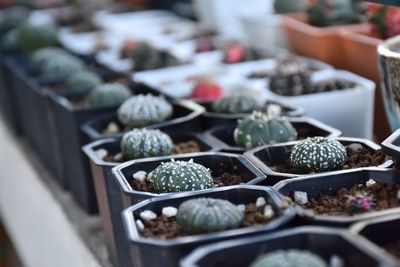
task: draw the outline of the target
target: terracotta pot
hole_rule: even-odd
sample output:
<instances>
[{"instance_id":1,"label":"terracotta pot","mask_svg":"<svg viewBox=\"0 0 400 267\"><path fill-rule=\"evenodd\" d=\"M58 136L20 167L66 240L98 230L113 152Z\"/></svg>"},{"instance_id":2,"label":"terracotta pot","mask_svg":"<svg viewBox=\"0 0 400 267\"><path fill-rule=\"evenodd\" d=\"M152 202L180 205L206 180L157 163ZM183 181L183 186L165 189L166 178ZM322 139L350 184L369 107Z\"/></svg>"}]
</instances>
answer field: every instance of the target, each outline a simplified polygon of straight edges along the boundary
<instances>
[{"instance_id":1,"label":"terracotta pot","mask_svg":"<svg viewBox=\"0 0 400 267\"><path fill-rule=\"evenodd\" d=\"M346 57L344 53L340 36L340 31L344 29L356 30L365 26L362 24L357 24L326 27L316 27L311 25L306 22L306 18L304 14L293 14L284 17L283 23L283 27L285 30L289 44L289 45L294 53L318 59L334 66L338 68L342 68L346 67L347 63Z\"/></svg>"}]
</instances>

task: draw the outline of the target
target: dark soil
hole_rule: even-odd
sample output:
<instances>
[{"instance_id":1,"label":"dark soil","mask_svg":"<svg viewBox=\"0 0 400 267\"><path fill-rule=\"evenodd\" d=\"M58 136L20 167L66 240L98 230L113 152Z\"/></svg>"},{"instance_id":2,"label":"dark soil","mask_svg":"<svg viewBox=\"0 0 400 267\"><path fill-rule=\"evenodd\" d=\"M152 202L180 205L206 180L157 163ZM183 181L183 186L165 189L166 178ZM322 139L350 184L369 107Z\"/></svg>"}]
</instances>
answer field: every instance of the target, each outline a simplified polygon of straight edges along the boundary
<instances>
[{"instance_id":1,"label":"dark soil","mask_svg":"<svg viewBox=\"0 0 400 267\"><path fill-rule=\"evenodd\" d=\"M357 184L349 189L345 188L339 189L335 195L324 195L316 199L310 199L308 203L304 207L313 210L314 213L319 214L326 214L336 216L340 215L343 216L351 216L359 214L388 209L393 208L400 207L400 200L397 196L398 192L400 189L400 184L394 184L374 183L376 184L369 185Z\"/></svg>"},{"instance_id":2,"label":"dark soil","mask_svg":"<svg viewBox=\"0 0 400 267\"><path fill-rule=\"evenodd\" d=\"M149 221L142 221L145 227L143 231L141 232L142 236L150 238L167 240L170 239L187 236L181 227L176 220L176 217L169 218L163 215L159 215L155 220ZM240 228L249 227L266 224L273 218L265 217L263 213L265 205L261 207L257 208L254 203L250 203L246 205L245 212L245 216L243 220L242 224Z\"/></svg>"},{"instance_id":3,"label":"dark soil","mask_svg":"<svg viewBox=\"0 0 400 267\"><path fill-rule=\"evenodd\" d=\"M341 169L345 170L346 169L350 169L362 167L366 167L379 166L391 158L384 154L382 150L372 152L364 147L360 151L355 151L346 146L347 152L347 159ZM290 159L289 154L290 156L291 151L289 151L287 161L283 164L276 164L270 168L276 172L284 173L301 174L308 174L308 172L298 168L292 165Z\"/></svg>"},{"instance_id":4,"label":"dark soil","mask_svg":"<svg viewBox=\"0 0 400 267\"><path fill-rule=\"evenodd\" d=\"M396 242L391 243L385 246L384 245L384 249L394 256L398 258L400 258L400 241L396 241Z\"/></svg>"},{"instance_id":5,"label":"dark soil","mask_svg":"<svg viewBox=\"0 0 400 267\"><path fill-rule=\"evenodd\" d=\"M213 187L219 187L241 184L245 183L242 177L236 174L232 173L224 172L223 174L217 175L213 177ZM147 192L156 193L158 193L157 192L153 187L147 180L143 181L139 181L135 179L131 179L129 182L134 190Z\"/></svg>"}]
</instances>

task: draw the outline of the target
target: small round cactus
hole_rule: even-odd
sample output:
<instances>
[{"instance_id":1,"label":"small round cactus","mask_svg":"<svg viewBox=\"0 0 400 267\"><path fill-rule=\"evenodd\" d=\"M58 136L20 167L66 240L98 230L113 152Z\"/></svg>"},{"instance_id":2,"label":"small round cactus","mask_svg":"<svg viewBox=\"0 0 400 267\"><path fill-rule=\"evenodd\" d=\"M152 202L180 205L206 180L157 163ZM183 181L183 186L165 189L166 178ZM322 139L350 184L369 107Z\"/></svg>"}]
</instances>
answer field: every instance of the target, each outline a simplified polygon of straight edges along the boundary
<instances>
[{"instance_id":1,"label":"small round cactus","mask_svg":"<svg viewBox=\"0 0 400 267\"><path fill-rule=\"evenodd\" d=\"M84 71L73 74L69 77L66 82L67 84L68 90L72 92L86 92L91 90L96 86L101 84L102 80L100 76L93 72L89 71Z\"/></svg>"},{"instance_id":2,"label":"small round cactus","mask_svg":"<svg viewBox=\"0 0 400 267\"><path fill-rule=\"evenodd\" d=\"M130 90L125 86L121 84L115 83L111 83L107 84L102 84L95 87L86 98L86 101L89 106L96 107L100 107L115 106L119 105L129 98L131 94Z\"/></svg>"},{"instance_id":3,"label":"small round cactus","mask_svg":"<svg viewBox=\"0 0 400 267\"><path fill-rule=\"evenodd\" d=\"M227 230L237 228L240 226L244 217L244 213L237 206L226 200L209 198L199 198L195 199L191 199L184 202L179 206L177 214L177 222L187 234L197 234L213 232Z\"/></svg>"},{"instance_id":4,"label":"small round cactus","mask_svg":"<svg viewBox=\"0 0 400 267\"><path fill-rule=\"evenodd\" d=\"M228 96L227 96L220 99L213 103L212 108L215 112L231 114L246 113L250 113L259 108L260 106L256 98L250 95L240 94L236 94Z\"/></svg>"},{"instance_id":5,"label":"small round cactus","mask_svg":"<svg viewBox=\"0 0 400 267\"><path fill-rule=\"evenodd\" d=\"M19 42L20 46L24 52L29 53L41 48L56 45L58 41L57 30L58 32L57 26L50 24L43 24L25 23L19 26Z\"/></svg>"},{"instance_id":6,"label":"small round cactus","mask_svg":"<svg viewBox=\"0 0 400 267\"><path fill-rule=\"evenodd\" d=\"M60 48L56 47L46 47L48 48L43 48L36 50L38 51L33 52L30 58L33 65L37 67L39 67L45 62L49 60L54 57L61 55L70 55L66 51Z\"/></svg>"},{"instance_id":7,"label":"small round cactus","mask_svg":"<svg viewBox=\"0 0 400 267\"><path fill-rule=\"evenodd\" d=\"M54 56L45 61L40 67L40 73L43 75L52 75L67 76L67 77L84 69L84 63L78 58L74 56L66 54L62 55L60 55Z\"/></svg>"},{"instance_id":8,"label":"small round cactus","mask_svg":"<svg viewBox=\"0 0 400 267\"><path fill-rule=\"evenodd\" d=\"M272 144L291 141L296 139L297 135L297 131L292 125L286 117L280 117L270 116L264 113L260 112L254 111L251 115L239 121L238 125L234 132L234 139L237 145L248 148L251 148L263 145Z\"/></svg>"},{"instance_id":9,"label":"small round cactus","mask_svg":"<svg viewBox=\"0 0 400 267\"><path fill-rule=\"evenodd\" d=\"M279 250L275 251L262 255L249 266L252 267L306 267L304 266L311 267L328 267L328 264L319 256L313 253L308 251L304 251L300 250L291 249L289 250Z\"/></svg>"},{"instance_id":10,"label":"small round cactus","mask_svg":"<svg viewBox=\"0 0 400 267\"><path fill-rule=\"evenodd\" d=\"M193 162L193 160L185 161L173 161L163 163L150 173L149 181L157 192L162 193L174 192L189 191L199 190L213 187L213 179L208 169L201 165Z\"/></svg>"},{"instance_id":11,"label":"small round cactus","mask_svg":"<svg viewBox=\"0 0 400 267\"><path fill-rule=\"evenodd\" d=\"M191 94L191 97L198 100L211 101L217 100L218 99L222 97L224 93L223 90L220 85L213 81L208 79L204 79L206 80L199 81L195 86Z\"/></svg>"},{"instance_id":12,"label":"small round cactus","mask_svg":"<svg viewBox=\"0 0 400 267\"><path fill-rule=\"evenodd\" d=\"M173 112L173 108L171 104L164 98L159 96L154 96L150 94L145 95L140 95L134 96L130 98L121 105L117 112L119 120L125 125L130 128L142 127L161 122L171 116Z\"/></svg>"},{"instance_id":13,"label":"small round cactus","mask_svg":"<svg viewBox=\"0 0 400 267\"><path fill-rule=\"evenodd\" d=\"M173 142L170 137L166 134L158 130L134 129L134 130L127 132L123 137L121 141L121 150L124 157L126 160L134 159L152 157L170 155L173 148Z\"/></svg>"},{"instance_id":14,"label":"small round cactus","mask_svg":"<svg viewBox=\"0 0 400 267\"><path fill-rule=\"evenodd\" d=\"M336 169L341 166L345 162L347 158L347 154L346 149L340 142L334 139L330 139L323 137L312 137L304 140L296 144L293 148L290 158L292 164L300 169L311 172L315 172L328 171Z\"/></svg>"}]
</instances>

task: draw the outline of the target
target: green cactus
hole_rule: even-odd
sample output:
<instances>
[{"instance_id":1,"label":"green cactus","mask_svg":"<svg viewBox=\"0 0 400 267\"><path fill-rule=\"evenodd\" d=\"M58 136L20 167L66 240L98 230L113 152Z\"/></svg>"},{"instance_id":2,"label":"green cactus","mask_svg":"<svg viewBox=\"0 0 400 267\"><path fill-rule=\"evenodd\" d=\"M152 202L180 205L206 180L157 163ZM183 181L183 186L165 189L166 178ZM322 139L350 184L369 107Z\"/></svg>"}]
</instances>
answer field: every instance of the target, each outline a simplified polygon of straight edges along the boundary
<instances>
[{"instance_id":1,"label":"green cactus","mask_svg":"<svg viewBox=\"0 0 400 267\"><path fill-rule=\"evenodd\" d=\"M241 224L244 217L244 214L237 206L226 200L210 198L199 198L195 199L191 199L184 202L179 206L176 218L178 223L187 234L197 234L228 230L231 229L238 228Z\"/></svg>"},{"instance_id":2,"label":"green cactus","mask_svg":"<svg viewBox=\"0 0 400 267\"><path fill-rule=\"evenodd\" d=\"M74 92L86 92L91 90L98 85L102 84L102 79L100 76L93 72L89 71L84 71L82 72L78 72L70 76L66 81L67 86L69 91Z\"/></svg>"},{"instance_id":3,"label":"green cactus","mask_svg":"<svg viewBox=\"0 0 400 267\"><path fill-rule=\"evenodd\" d=\"M235 94L226 96L216 101L212 104L212 110L219 113L235 114L246 113L250 113L259 108L260 106L255 97L251 95L239 94Z\"/></svg>"},{"instance_id":4,"label":"green cactus","mask_svg":"<svg viewBox=\"0 0 400 267\"><path fill-rule=\"evenodd\" d=\"M313 253L308 251L304 251L300 250L291 249L289 250L279 250L275 251L262 255L249 266L252 267L328 267L329 265L319 256Z\"/></svg>"},{"instance_id":5,"label":"green cactus","mask_svg":"<svg viewBox=\"0 0 400 267\"><path fill-rule=\"evenodd\" d=\"M208 169L203 166L199 164L194 163L193 160L185 161L173 161L163 163L150 173L149 181L157 192L162 193L174 192L189 191L199 190L213 187L213 179Z\"/></svg>"},{"instance_id":6,"label":"green cactus","mask_svg":"<svg viewBox=\"0 0 400 267\"><path fill-rule=\"evenodd\" d=\"M18 37L19 39L18 29L12 29L6 33L1 37L0 46L1 49L9 50L12 49L17 49L19 48L19 44Z\"/></svg>"},{"instance_id":7,"label":"green cactus","mask_svg":"<svg viewBox=\"0 0 400 267\"><path fill-rule=\"evenodd\" d=\"M238 125L234 132L234 139L237 145L248 148L251 148L263 145L272 144L291 141L295 140L297 136L297 131L292 125L286 117L278 117L270 116L264 113L255 111L252 114L239 121Z\"/></svg>"},{"instance_id":8,"label":"green cactus","mask_svg":"<svg viewBox=\"0 0 400 267\"><path fill-rule=\"evenodd\" d=\"M29 11L27 8L20 6L14 6L12 7L6 8L1 10L0 13L0 32L2 33L7 32L15 28L22 23L26 21L26 20L29 16Z\"/></svg>"},{"instance_id":9,"label":"green cactus","mask_svg":"<svg viewBox=\"0 0 400 267\"><path fill-rule=\"evenodd\" d=\"M173 147L173 142L170 137L166 134L158 130L134 129L134 130L127 132L123 137L121 141L121 150L123 155L125 159L129 160L133 159L153 157L167 155L171 154Z\"/></svg>"},{"instance_id":10,"label":"green cactus","mask_svg":"<svg viewBox=\"0 0 400 267\"><path fill-rule=\"evenodd\" d=\"M296 144L293 148L290 158L292 164L300 169L311 172L315 172L328 171L336 169L342 165L346 161L347 157L347 153L346 149L338 140L321 137L315 137L311 138L308 138Z\"/></svg>"},{"instance_id":11,"label":"green cactus","mask_svg":"<svg viewBox=\"0 0 400 267\"><path fill-rule=\"evenodd\" d=\"M276 13L289 13L300 12L305 10L308 2L308 0L295 0L297 1L289 0L275 0L274 3L274 9Z\"/></svg>"},{"instance_id":12,"label":"green cactus","mask_svg":"<svg viewBox=\"0 0 400 267\"><path fill-rule=\"evenodd\" d=\"M150 94L145 95L140 95L134 96L130 98L121 105L117 112L119 120L125 125L129 128L133 128L142 127L161 122L171 116L173 112L173 108L171 104L164 98L160 96L154 96Z\"/></svg>"},{"instance_id":13,"label":"green cactus","mask_svg":"<svg viewBox=\"0 0 400 267\"><path fill-rule=\"evenodd\" d=\"M37 50L31 54L30 59L33 65L37 67L39 67L44 63L54 57L61 55L70 55L68 52L61 48L55 47L45 47L47 48L42 48Z\"/></svg>"},{"instance_id":14,"label":"green cactus","mask_svg":"<svg viewBox=\"0 0 400 267\"><path fill-rule=\"evenodd\" d=\"M59 76L63 76L67 77L73 74L83 70L85 66L82 60L77 57L67 54L63 54L65 55L60 55L54 56L45 61L40 67L40 73L43 75Z\"/></svg>"},{"instance_id":15,"label":"green cactus","mask_svg":"<svg viewBox=\"0 0 400 267\"><path fill-rule=\"evenodd\" d=\"M29 53L33 52L38 49L50 46L56 45L58 41L57 31L58 31L57 27L51 24L43 24L23 23L19 28L19 45L25 53Z\"/></svg>"},{"instance_id":16,"label":"green cactus","mask_svg":"<svg viewBox=\"0 0 400 267\"><path fill-rule=\"evenodd\" d=\"M86 99L87 104L92 107L99 107L118 106L130 97L131 93L129 89L125 86L121 84L115 83L110 83L108 84L101 84L95 87L89 94Z\"/></svg>"}]
</instances>

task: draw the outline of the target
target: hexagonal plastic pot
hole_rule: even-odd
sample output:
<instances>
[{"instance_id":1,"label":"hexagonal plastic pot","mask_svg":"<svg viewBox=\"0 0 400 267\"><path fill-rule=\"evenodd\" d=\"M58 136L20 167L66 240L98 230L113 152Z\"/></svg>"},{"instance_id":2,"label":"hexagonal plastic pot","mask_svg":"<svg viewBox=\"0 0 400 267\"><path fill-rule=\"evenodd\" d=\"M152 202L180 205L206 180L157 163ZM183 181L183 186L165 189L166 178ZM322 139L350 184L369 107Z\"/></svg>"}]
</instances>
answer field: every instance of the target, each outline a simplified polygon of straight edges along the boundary
<instances>
[{"instance_id":1,"label":"hexagonal plastic pot","mask_svg":"<svg viewBox=\"0 0 400 267\"><path fill-rule=\"evenodd\" d=\"M248 159L265 173L270 179L268 180L275 183L280 181L280 180L311 175L312 174L304 174L286 173L274 171L272 167L274 165L287 162L290 157L291 152L294 145L300 141L298 141L281 144L271 145L259 147L246 152L244 155ZM381 149L381 147L375 143L366 139L345 137L339 137L336 139L344 145L348 145L352 143L357 143L363 145L367 149L371 151L377 151ZM389 160L376 167L385 168L390 168L393 164L393 160Z\"/></svg>"},{"instance_id":2,"label":"hexagonal plastic pot","mask_svg":"<svg viewBox=\"0 0 400 267\"><path fill-rule=\"evenodd\" d=\"M357 223L351 226L350 231L351 232L362 236L378 246L384 253L389 254L385 257L389 258L393 258L394 261L397 261L398 267L400 264L400 259L394 255L390 254L390 252L385 250L385 246L395 243L400 241L400 234L398 230L400 223L400 215L399 214L395 215L385 216L364 221Z\"/></svg>"},{"instance_id":3,"label":"hexagonal plastic pot","mask_svg":"<svg viewBox=\"0 0 400 267\"><path fill-rule=\"evenodd\" d=\"M391 156L395 163L396 168L399 168L400 158L400 129L398 129L386 139L381 143L382 148L387 155Z\"/></svg>"},{"instance_id":4,"label":"hexagonal plastic pot","mask_svg":"<svg viewBox=\"0 0 400 267\"><path fill-rule=\"evenodd\" d=\"M344 261L344 266L363 266L367 267L382 266L396 266L392 260L387 258L372 244L366 240L358 236L350 234L346 231L333 228L307 226L290 229L255 237L250 237L203 246L197 249L181 261L181 267L235 267L250 266L260 255L278 250L294 249L310 251L322 257L325 261L329 263L332 256L337 256Z\"/></svg>"},{"instance_id":5,"label":"hexagonal plastic pot","mask_svg":"<svg viewBox=\"0 0 400 267\"><path fill-rule=\"evenodd\" d=\"M311 118L303 117L298 118L289 118L289 120L297 131L300 138L303 139L307 137L319 136L332 137L332 138L337 137L341 135L340 131L325 124ZM234 140L233 134L235 129L237 126L237 122L232 124L215 127L205 132L205 134L213 137L220 141L224 151L232 153L237 153L241 154L249 150L245 148L237 146Z\"/></svg>"},{"instance_id":6,"label":"hexagonal plastic pot","mask_svg":"<svg viewBox=\"0 0 400 267\"><path fill-rule=\"evenodd\" d=\"M185 131L189 132L198 131L201 129L201 115L205 112L204 108L192 101L188 100L168 100L173 106L174 111L172 117L163 122L147 126L146 128L159 129L166 131L176 130L177 131ZM89 121L82 125L82 130L90 142L92 141L107 137L121 137L126 132L124 131L114 134L105 134L102 132L110 122L116 122L121 129L126 128L119 121L115 112L110 114L99 116Z\"/></svg>"},{"instance_id":7,"label":"hexagonal plastic pot","mask_svg":"<svg viewBox=\"0 0 400 267\"><path fill-rule=\"evenodd\" d=\"M120 192L118 185L111 172L112 168L119 165L118 163L104 161L96 152L100 149L106 149L109 153L116 154L120 152L120 145L121 137L119 138L108 138L95 141L87 145L82 148L85 153L88 157L90 162L97 200L103 230L105 234L107 244L111 257L114 258L114 262L120 262L120 265L131 260L124 251L123 247L128 245L123 231L121 213L124 208ZM196 140L200 145L203 151L218 151L219 149L213 141L205 138L202 134L175 132L169 133L174 143L184 142L191 140Z\"/></svg>"},{"instance_id":8,"label":"hexagonal plastic pot","mask_svg":"<svg viewBox=\"0 0 400 267\"><path fill-rule=\"evenodd\" d=\"M368 180L372 179L378 182L383 183L396 184L400 183L400 174L397 170L389 169L382 169L374 167L353 170L339 171L321 174L317 174L308 176L284 180L276 184L274 188L283 195L292 198L295 191L307 192L308 199L320 197L322 195L329 195L336 194L339 189L344 188L350 188L357 184L365 184ZM378 211L370 212L352 216L311 215L310 211L295 203L297 214L302 218L305 223L331 226L346 227L354 223L365 220L385 215L395 214L400 212L400 207Z\"/></svg>"},{"instance_id":9,"label":"hexagonal plastic pot","mask_svg":"<svg viewBox=\"0 0 400 267\"><path fill-rule=\"evenodd\" d=\"M294 216L293 210L289 207L282 209L283 200L275 191L268 187L264 187L241 185L237 186L176 194L172 196L167 196L153 200L148 200L126 209L123 213L126 234L129 241L130 251L134 266L139 266L154 267L163 266L167 267L178 266L180 259L199 246L225 240L271 232L284 227ZM264 197L274 210L279 216L263 226L242 228L212 233L182 237L169 240L160 240L142 237L136 226L136 220L140 218L140 212L146 210L150 210L158 214L160 214L163 207L171 206L177 207L186 200L201 197L209 197L223 199L230 201L235 204L241 204L255 202L258 197Z\"/></svg>"}]
</instances>

